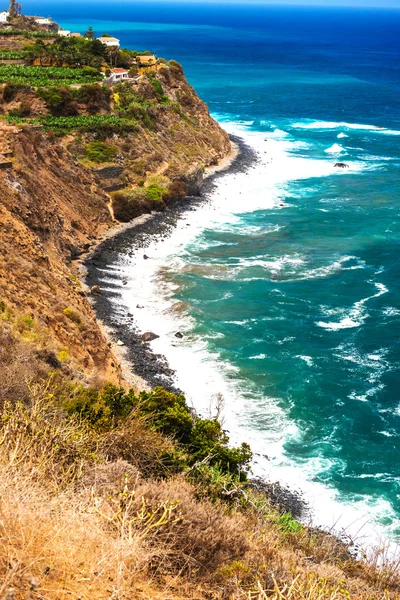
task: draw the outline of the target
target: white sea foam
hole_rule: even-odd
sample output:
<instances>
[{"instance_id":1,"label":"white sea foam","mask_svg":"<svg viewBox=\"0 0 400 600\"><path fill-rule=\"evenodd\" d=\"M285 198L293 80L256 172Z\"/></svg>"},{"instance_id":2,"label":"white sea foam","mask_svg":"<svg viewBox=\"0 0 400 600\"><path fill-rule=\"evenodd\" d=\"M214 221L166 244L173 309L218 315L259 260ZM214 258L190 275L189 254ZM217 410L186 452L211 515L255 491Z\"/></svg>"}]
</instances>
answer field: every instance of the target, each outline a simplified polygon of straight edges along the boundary
<instances>
[{"instance_id":1,"label":"white sea foam","mask_svg":"<svg viewBox=\"0 0 400 600\"><path fill-rule=\"evenodd\" d=\"M400 309L397 309L393 307L385 307L387 308L383 309L383 314L386 316L399 316L400 314Z\"/></svg>"},{"instance_id":2,"label":"white sea foam","mask_svg":"<svg viewBox=\"0 0 400 600\"><path fill-rule=\"evenodd\" d=\"M200 336L193 333L195 323L192 318L174 299L175 285L173 275L187 266L187 245L196 243L199 234L207 228L231 228L240 233L240 214L263 208L275 208L285 195L288 181L328 176L337 172L329 160L319 160L296 154L296 144L278 131L263 134L247 131L243 124L224 124L230 133L240 135L259 155L261 161L246 173L228 174L217 179L212 203L197 210L186 213L182 219L179 234L150 244L146 250L149 260L143 260L142 252L124 258L119 268L121 280L127 280L127 285L121 285L119 297L111 297L116 311L131 311L135 316L135 324L141 331L152 330L161 337L151 342L152 350L166 356L172 369L176 371L176 383L186 394L188 400L200 414L208 415L215 395L222 392L225 400L224 428L228 430L233 445L249 439L254 450L260 455L253 464L254 474L285 483L294 489L302 491L312 510L314 524L331 528L338 532L343 529L356 536L360 531L365 543L374 543L383 538L383 532L373 517L393 519L393 527L399 525L389 504L382 500L372 500L367 497L353 505L349 502L343 502L336 491L316 481L316 474L322 474L336 465L332 460L318 457L291 462L285 451L285 443L290 440L301 440L303 432L286 415L277 398L260 397L249 381L241 379L241 374L211 349L210 336ZM277 257L272 265L260 265L269 268L304 268L304 257L300 256ZM308 277L322 277L341 267L346 258L320 269L310 270ZM366 317L364 306L368 297L353 306L354 315L347 316L355 321ZM246 264L244 260L233 268L246 269L266 260L259 256ZM311 357L299 355L309 369L313 368ZM362 170L362 164L351 163L348 172ZM253 356L253 360L262 360L267 357L260 353ZM183 340L175 337L176 331L184 332ZM286 338L278 342L284 345L294 338ZM244 202L242 190L247 190ZM261 457L268 453L269 461ZM106 280L111 273L104 272ZM385 292L376 285L379 293Z\"/></svg>"},{"instance_id":3,"label":"white sea foam","mask_svg":"<svg viewBox=\"0 0 400 600\"><path fill-rule=\"evenodd\" d=\"M366 131L388 135L400 135L400 131L372 125L359 124L343 122L312 121L305 119L304 121L292 123L291 127L295 129L324 130L344 129Z\"/></svg>"},{"instance_id":4,"label":"white sea foam","mask_svg":"<svg viewBox=\"0 0 400 600\"><path fill-rule=\"evenodd\" d=\"M308 366L313 366L313 362L312 357L300 355L297 355L296 358L298 358L302 360L307 363Z\"/></svg>"},{"instance_id":5,"label":"white sea foam","mask_svg":"<svg viewBox=\"0 0 400 600\"><path fill-rule=\"evenodd\" d=\"M345 151L343 147L338 144L335 143L330 147L325 150L326 153L337 154L339 154Z\"/></svg>"},{"instance_id":6,"label":"white sea foam","mask_svg":"<svg viewBox=\"0 0 400 600\"><path fill-rule=\"evenodd\" d=\"M337 137L339 139L347 138L350 137L346 134L342 132L343 133L339 133Z\"/></svg>"},{"instance_id":7,"label":"white sea foam","mask_svg":"<svg viewBox=\"0 0 400 600\"><path fill-rule=\"evenodd\" d=\"M369 315L366 309L365 304L370 300L388 292L388 289L383 284L374 282L375 286L378 290L376 294L367 297L355 303L346 315L338 322L328 322L320 321L316 322L317 326L333 331L337 331L343 329L358 327L362 325ZM339 312L343 312L345 311L339 308Z\"/></svg>"}]
</instances>

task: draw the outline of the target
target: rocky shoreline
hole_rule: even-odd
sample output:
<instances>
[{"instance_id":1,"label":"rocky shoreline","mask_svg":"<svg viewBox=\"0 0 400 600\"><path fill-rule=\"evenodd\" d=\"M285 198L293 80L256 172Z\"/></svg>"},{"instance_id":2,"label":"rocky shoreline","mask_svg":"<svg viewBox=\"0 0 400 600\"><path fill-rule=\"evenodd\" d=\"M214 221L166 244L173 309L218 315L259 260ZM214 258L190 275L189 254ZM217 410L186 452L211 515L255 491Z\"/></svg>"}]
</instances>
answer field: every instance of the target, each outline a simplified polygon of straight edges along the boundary
<instances>
[{"instance_id":1,"label":"rocky shoreline","mask_svg":"<svg viewBox=\"0 0 400 600\"><path fill-rule=\"evenodd\" d=\"M134 314L117 311L111 303L111 297L119 296L121 287L124 283L116 272L115 276L107 273L107 291L103 290L104 269L111 269L119 264L121 257L132 256L139 251L143 251L143 259L147 260L145 250L154 239L165 239L170 236L186 212L196 210L201 206L208 203L217 179L228 173L244 172L258 160L256 153L239 138L231 135L231 140L238 149L230 163L220 169L214 169L211 175L204 180L199 196L189 196L182 201L173 203L164 211L140 217L100 243L84 263L86 270L86 283L88 287L99 291L91 296L97 318L102 322L112 340L124 348L124 358L136 375L153 387L161 385L166 389L175 393L182 392L174 384L174 372L169 366L165 357L153 352L149 343L136 328Z\"/></svg>"},{"instance_id":2,"label":"rocky shoreline","mask_svg":"<svg viewBox=\"0 0 400 600\"><path fill-rule=\"evenodd\" d=\"M238 150L232 161L221 168L212 168L210 176L205 179L199 196L189 196L184 200L170 205L166 211L140 217L100 243L92 254L85 260L86 276L86 284L96 292L91 297L97 318L101 321L117 348L121 346L124 350L123 359L133 371L135 375L151 387L162 386L173 393L183 393L174 383L174 373L164 356L153 352L150 345L151 336L145 336L135 326L134 314L117 309L111 302L112 298L120 295L121 285L127 284L120 276L116 267L114 276L112 271L124 256L132 256L139 252L143 252L143 260L146 260L146 249L154 239L167 239L175 229L186 212L195 210L211 201L212 192L218 178L229 173L246 172L258 159L257 154L241 139L231 135L231 140ZM289 512L296 518L305 517L309 512L307 504L300 493L290 489L278 482L267 482L257 479L249 481L249 487L263 492L281 513ZM104 270L107 270L107 290L103 289Z\"/></svg>"}]
</instances>

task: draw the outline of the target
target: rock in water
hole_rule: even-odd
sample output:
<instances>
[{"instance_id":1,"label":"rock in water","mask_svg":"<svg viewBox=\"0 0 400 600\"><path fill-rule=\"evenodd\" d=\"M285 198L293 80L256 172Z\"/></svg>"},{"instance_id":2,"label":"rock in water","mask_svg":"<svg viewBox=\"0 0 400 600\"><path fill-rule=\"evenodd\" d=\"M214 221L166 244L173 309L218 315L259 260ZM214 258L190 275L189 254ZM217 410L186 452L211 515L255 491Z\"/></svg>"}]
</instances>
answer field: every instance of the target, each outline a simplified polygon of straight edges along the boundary
<instances>
[{"instance_id":1,"label":"rock in water","mask_svg":"<svg viewBox=\"0 0 400 600\"><path fill-rule=\"evenodd\" d=\"M147 342L152 341L160 337L156 334L152 332L148 331L149 332L145 332L141 337L142 341Z\"/></svg>"},{"instance_id":2,"label":"rock in water","mask_svg":"<svg viewBox=\"0 0 400 600\"><path fill-rule=\"evenodd\" d=\"M335 163L334 167L341 168L349 168L349 165L345 164L347 163L338 162L336 163Z\"/></svg>"},{"instance_id":3,"label":"rock in water","mask_svg":"<svg viewBox=\"0 0 400 600\"><path fill-rule=\"evenodd\" d=\"M175 333L175 337L181 339L185 336L180 332L176 332L178 333Z\"/></svg>"}]
</instances>

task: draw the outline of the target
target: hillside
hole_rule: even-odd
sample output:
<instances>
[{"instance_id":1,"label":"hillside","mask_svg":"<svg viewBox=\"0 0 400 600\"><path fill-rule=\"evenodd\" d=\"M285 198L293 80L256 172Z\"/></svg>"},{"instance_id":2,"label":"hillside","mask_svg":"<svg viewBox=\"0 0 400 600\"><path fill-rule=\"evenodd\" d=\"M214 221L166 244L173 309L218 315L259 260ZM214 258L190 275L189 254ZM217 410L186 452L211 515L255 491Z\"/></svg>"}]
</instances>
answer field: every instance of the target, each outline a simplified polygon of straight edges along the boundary
<instances>
[{"instance_id":1,"label":"hillside","mask_svg":"<svg viewBox=\"0 0 400 600\"><path fill-rule=\"evenodd\" d=\"M136 97L147 103L143 113L149 121L129 121L131 127L123 128L125 119L115 116L115 100L110 91L99 86L87 86L104 108L95 107L100 121L86 131L73 123L67 130L58 135L26 119L26 123L18 126L2 121L0 149L5 155L5 168L0 171L1 217L2 235L0 277L0 297L9 305L36 319L53 333L58 346L68 358L70 367L87 376L105 377L111 381L120 381L119 369L97 324L85 293L76 277L78 273L77 259L90 249L113 224L112 198L105 190L119 189L118 219L125 222L132 216L155 209L164 210L167 202L189 191L195 192L201 181L203 168L216 162L230 151L229 138L210 117L207 108L187 83L181 72L175 73L165 66L157 79L171 104L158 105L153 85L145 77L135 85L120 84L120 98L134 90ZM7 96L9 83L3 86L3 111L7 114L17 105L28 102L34 111L39 100L35 92L24 87ZM87 101L81 100L77 111L83 118L94 111L90 96ZM80 117L53 117L55 123ZM152 183L153 196L146 194L146 182ZM115 120L109 124L102 116Z\"/></svg>"}]
</instances>

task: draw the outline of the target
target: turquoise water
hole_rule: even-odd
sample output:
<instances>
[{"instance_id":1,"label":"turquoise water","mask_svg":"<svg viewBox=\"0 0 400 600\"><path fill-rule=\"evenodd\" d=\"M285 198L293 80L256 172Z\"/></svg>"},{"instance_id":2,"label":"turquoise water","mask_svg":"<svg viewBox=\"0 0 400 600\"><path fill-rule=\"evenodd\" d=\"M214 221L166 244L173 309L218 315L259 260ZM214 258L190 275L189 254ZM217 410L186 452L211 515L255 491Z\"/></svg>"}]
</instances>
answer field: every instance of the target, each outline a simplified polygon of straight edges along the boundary
<instances>
[{"instance_id":1,"label":"turquoise water","mask_svg":"<svg viewBox=\"0 0 400 600\"><path fill-rule=\"evenodd\" d=\"M158 55L182 61L188 78L209 105L214 115L231 131L242 135L258 152L264 162L246 176L221 178L215 193L215 216L199 216L192 220L193 231L177 249L172 246L160 262L166 283L161 292L180 309L181 327L186 329L186 358L192 350L197 359L185 364L166 333L162 348L177 369L178 379L185 381L194 400L207 394L207 378L216 370L220 376L213 389L228 383L224 392L234 436L245 436L260 454L269 454L272 473L298 474L310 483L309 494L331 497L343 507L352 503L362 514L369 515L394 539L400 537L400 408L399 347L400 325L399 267L400 149L400 11L323 9L157 4L109 4L80 7L74 3L50 9L64 27L82 31L91 23L98 33L116 34L127 47L154 50ZM350 169L340 172L332 166L338 161L349 163ZM187 377L188 364L199 368Z\"/></svg>"}]
</instances>

